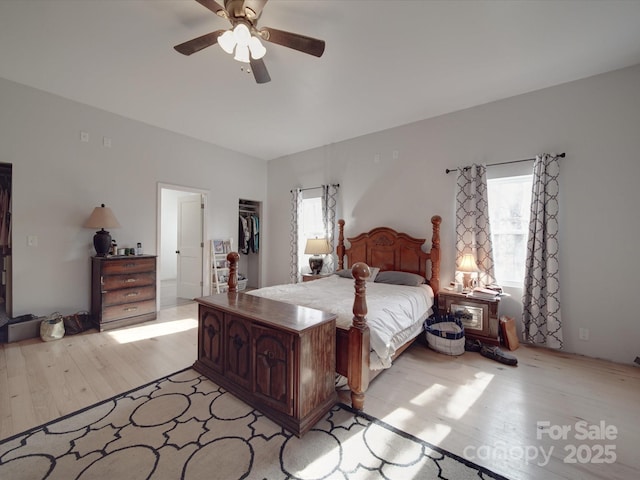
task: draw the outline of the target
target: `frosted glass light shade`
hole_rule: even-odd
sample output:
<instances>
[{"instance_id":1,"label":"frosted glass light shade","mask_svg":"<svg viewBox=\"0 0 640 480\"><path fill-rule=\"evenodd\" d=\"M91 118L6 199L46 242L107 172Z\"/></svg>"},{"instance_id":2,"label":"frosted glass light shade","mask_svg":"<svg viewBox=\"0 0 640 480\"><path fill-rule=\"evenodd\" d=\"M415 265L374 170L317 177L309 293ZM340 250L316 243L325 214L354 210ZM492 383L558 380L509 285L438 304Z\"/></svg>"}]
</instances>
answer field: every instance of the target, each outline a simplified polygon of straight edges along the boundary
<instances>
[{"instance_id":1,"label":"frosted glass light shade","mask_svg":"<svg viewBox=\"0 0 640 480\"><path fill-rule=\"evenodd\" d=\"M228 54L232 54L236 44L236 40L234 35L231 30L226 30L222 35L218 37L218 43L223 50Z\"/></svg>"},{"instance_id":2,"label":"frosted glass light shade","mask_svg":"<svg viewBox=\"0 0 640 480\"><path fill-rule=\"evenodd\" d=\"M233 33L236 41L239 46L248 46L251 37L251 33L246 25L242 23L240 23L233 29Z\"/></svg>"},{"instance_id":3,"label":"frosted glass light shade","mask_svg":"<svg viewBox=\"0 0 640 480\"><path fill-rule=\"evenodd\" d=\"M264 57L266 53L266 49L257 37L252 36L249 41L249 48L251 53L251 57L256 60Z\"/></svg>"},{"instance_id":4,"label":"frosted glass light shade","mask_svg":"<svg viewBox=\"0 0 640 480\"><path fill-rule=\"evenodd\" d=\"M249 63L250 59L249 58L249 50L247 46L238 44L236 47L234 59L241 62L248 63Z\"/></svg>"}]
</instances>

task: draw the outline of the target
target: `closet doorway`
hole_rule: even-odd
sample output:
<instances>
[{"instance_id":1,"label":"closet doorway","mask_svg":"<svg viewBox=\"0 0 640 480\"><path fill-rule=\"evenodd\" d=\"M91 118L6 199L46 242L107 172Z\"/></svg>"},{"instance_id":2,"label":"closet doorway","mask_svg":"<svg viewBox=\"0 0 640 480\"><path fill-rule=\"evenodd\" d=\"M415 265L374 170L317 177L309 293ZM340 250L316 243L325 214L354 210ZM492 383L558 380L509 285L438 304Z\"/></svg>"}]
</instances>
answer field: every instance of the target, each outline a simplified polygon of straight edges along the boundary
<instances>
[{"instance_id":1,"label":"closet doorway","mask_svg":"<svg viewBox=\"0 0 640 480\"><path fill-rule=\"evenodd\" d=\"M202 296L206 286L205 263L205 239L207 211L207 192L199 189L166 184L158 184L158 242L159 308L166 308L192 302L195 297Z\"/></svg>"},{"instance_id":2,"label":"closet doorway","mask_svg":"<svg viewBox=\"0 0 640 480\"><path fill-rule=\"evenodd\" d=\"M247 287L251 289L262 287L261 269L261 246L262 240L260 231L263 229L262 220L262 202L246 199L239 199L239 219L238 242L238 253L240 254L239 269L239 274L243 275L247 280Z\"/></svg>"},{"instance_id":3,"label":"closet doorway","mask_svg":"<svg viewBox=\"0 0 640 480\"><path fill-rule=\"evenodd\" d=\"M11 199L12 177L12 164L4 163L0 163L0 273L1 277L0 282L0 326L4 325L12 315L12 308L11 267L12 263L11 248Z\"/></svg>"}]
</instances>

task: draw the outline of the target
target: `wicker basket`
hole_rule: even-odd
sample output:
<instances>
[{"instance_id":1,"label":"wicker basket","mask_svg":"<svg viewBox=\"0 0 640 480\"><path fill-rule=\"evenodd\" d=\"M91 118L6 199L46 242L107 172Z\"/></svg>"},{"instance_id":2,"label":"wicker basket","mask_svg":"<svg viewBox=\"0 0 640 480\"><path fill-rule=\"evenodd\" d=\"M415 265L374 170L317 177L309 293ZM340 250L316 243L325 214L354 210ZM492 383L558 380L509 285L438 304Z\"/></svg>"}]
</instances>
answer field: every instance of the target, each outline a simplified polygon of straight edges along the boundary
<instances>
[{"instance_id":1,"label":"wicker basket","mask_svg":"<svg viewBox=\"0 0 640 480\"><path fill-rule=\"evenodd\" d=\"M457 356L464 353L465 339L464 328L460 320L452 315L436 315L427 319L425 323L425 329L428 346L434 350L444 354Z\"/></svg>"}]
</instances>

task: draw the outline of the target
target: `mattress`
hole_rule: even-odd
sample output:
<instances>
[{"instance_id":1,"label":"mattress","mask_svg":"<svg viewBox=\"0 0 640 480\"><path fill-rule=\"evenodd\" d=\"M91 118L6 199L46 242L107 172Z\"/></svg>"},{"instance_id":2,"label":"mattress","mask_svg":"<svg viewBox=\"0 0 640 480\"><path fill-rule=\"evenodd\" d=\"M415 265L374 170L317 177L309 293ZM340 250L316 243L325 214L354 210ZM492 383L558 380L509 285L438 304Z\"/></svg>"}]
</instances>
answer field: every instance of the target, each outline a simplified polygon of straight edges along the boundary
<instances>
[{"instance_id":1,"label":"mattress","mask_svg":"<svg viewBox=\"0 0 640 480\"><path fill-rule=\"evenodd\" d=\"M371 282L366 282L367 323L370 329L370 340L372 352L370 359L370 367L375 370L390 367L392 357L398 348L422 332L425 319L431 314L434 301L433 290L428 285L414 286L393 285ZM330 312L336 314L338 326L348 328L353 322L354 280L340 277L334 274L314 281L272 286L246 292L249 294Z\"/></svg>"}]
</instances>

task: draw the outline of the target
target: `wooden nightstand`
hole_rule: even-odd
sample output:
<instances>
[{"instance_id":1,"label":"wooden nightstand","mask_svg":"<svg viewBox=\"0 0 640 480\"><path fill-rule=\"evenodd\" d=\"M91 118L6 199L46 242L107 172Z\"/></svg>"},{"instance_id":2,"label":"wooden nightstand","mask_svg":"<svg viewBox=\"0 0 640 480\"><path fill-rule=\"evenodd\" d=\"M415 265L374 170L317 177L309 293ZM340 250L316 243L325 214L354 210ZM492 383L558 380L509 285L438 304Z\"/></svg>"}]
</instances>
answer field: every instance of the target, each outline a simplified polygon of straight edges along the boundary
<instances>
[{"instance_id":1,"label":"wooden nightstand","mask_svg":"<svg viewBox=\"0 0 640 480\"><path fill-rule=\"evenodd\" d=\"M320 274L303 274L302 277L302 281L305 282L311 281L326 277L332 275L329 273L322 273Z\"/></svg>"},{"instance_id":2,"label":"wooden nightstand","mask_svg":"<svg viewBox=\"0 0 640 480\"><path fill-rule=\"evenodd\" d=\"M438 293L438 305L440 313L455 313L461 310L464 314L461 319L464 326L466 337L479 340L484 343L495 345L499 345L499 330L498 309L500 297L493 299L483 299L456 292L443 290Z\"/></svg>"}]
</instances>

